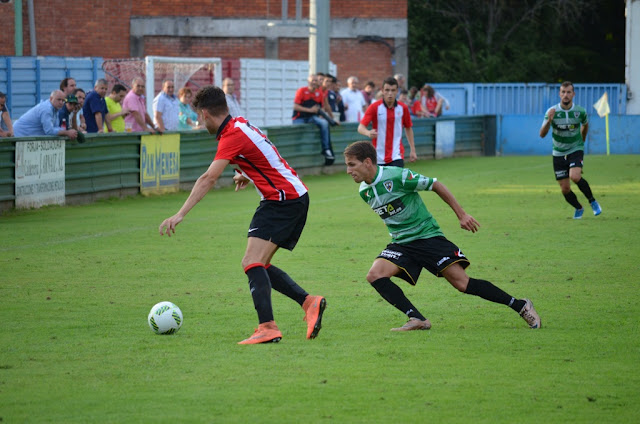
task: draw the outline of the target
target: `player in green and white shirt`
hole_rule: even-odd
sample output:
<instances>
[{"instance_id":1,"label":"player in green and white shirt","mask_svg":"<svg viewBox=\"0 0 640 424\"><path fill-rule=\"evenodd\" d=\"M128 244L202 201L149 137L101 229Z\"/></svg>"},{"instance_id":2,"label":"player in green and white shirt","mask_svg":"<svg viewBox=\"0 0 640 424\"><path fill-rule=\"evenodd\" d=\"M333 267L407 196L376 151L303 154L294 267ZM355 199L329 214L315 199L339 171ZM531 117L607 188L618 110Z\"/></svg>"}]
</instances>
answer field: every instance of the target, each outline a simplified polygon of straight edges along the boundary
<instances>
[{"instance_id":1,"label":"player in green and white shirt","mask_svg":"<svg viewBox=\"0 0 640 424\"><path fill-rule=\"evenodd\" d=\"M566 201L575 208L574 219L579 219L583 216L584 210L570 186L570 180L576 184L588 200L596 216L600 214L602 210L599 204L595 199L588 183L582 176L584 152L584 144L588 131L588 116L584 108L573 103L573 99L575 94L573 84L567 80L560 85L560 103L548 109L545 115L540 131L540 137L544 138L552 128L553 152L553 162L555 175Z\"/></svg>"},{"instance_id":2,"label":"player in green and white shirt","mask_svg":"<svg viewBox=\"0 0 640 424\"><path fill-rule=\"evenodd\" d=\"M522 316L531 328L540 328L540 319L530 300L514 298L488 281L470 278L464 269L471 263L457 246L445 238L438 224L426 207L418 191L433 191L452 208L459 220L461 228L475 233L479 228L478 222L462 208L450 191L439 181L404 168L389 166L378 166L376 150L370 142L362 141L349 145L344 152L347 172L360 186L360 197L384 220L393 241L377 256L367 275L367 280L384 299L409 317L409 321L401 327L391 329L395 331L428 330L432 324L411 303L400 288L390 278L395 276L415 285L423 268L439 277L443 277L460 292L479 296L490 301L507 305Z\"/></svg>"}]
</instances>

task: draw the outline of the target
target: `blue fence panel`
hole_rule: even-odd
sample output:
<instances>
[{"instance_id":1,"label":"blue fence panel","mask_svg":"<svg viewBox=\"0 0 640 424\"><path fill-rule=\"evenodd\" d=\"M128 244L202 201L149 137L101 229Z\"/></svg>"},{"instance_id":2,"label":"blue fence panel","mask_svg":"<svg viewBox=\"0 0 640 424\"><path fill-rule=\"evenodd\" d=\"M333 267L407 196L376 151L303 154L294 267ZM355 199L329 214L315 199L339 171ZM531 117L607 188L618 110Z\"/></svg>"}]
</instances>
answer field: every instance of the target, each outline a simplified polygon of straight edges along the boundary
<instances>
[{"instance_id":1,"label":"blue fence panel","mask_svg":"<svg viewBox=\"0 0 640 424\"><path fill-rule=\"evenodd\" d=\"M7 93L7 105L11 118L15 121L28 110L43 100L48 99L51 92L59 88L60 81L68 76L75 79L78 87L88 91L92 89L96 79L105 77L101 67L103 61L100 57L88 58L72 58L47 56L39 57L0 57L0 91Z\"/></svg>"},{"instance_id":2,"label":"blue fence panel","mask_svg":"<svg viewBox=\"0 0 640 424\"><path fill-rule=\"evenodd\" d=\"M437 91L446 97L450 93L456 100L449 111L444 110L444 114L458 114L477 115L543 115L548 108L560 101L559 96L560 84L532 83L505 83L485 84L463 83L432 84ZM607 91L609 102L612 114L626 114L627 89L625 84L574 84L576 94L574 102L590 110L594 103Z\"/></svg>"}]
</instances>

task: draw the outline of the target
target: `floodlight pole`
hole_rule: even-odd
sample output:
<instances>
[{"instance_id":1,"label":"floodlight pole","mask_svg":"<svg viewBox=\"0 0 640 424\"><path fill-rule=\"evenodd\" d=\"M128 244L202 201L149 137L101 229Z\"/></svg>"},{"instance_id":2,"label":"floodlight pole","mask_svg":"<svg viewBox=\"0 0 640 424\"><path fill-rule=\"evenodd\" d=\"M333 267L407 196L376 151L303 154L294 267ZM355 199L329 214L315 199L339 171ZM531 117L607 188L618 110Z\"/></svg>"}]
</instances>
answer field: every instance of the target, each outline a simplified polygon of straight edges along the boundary
<instances>
[{"instance_id":1,"label":"floodlight pole","mask_svg":"<svg viewBox=\"0 0 640 424\"><path fill-rule=\"evenodd\" d=\"M318 72L328 73L329 69L329 39L330 17L330 0L310 0L309 5L309 70L310 74L314 74Z\"/></svg>"}]
</instances>

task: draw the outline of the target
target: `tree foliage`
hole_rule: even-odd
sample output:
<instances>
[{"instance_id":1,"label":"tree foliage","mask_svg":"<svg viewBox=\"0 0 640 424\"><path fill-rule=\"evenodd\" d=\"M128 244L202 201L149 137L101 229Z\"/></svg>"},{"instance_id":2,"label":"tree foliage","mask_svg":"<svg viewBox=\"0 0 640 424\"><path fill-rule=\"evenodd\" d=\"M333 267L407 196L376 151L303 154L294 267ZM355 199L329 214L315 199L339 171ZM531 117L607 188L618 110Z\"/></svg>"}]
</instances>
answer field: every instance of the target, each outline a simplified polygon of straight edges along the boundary
<instances>
[{"instance_id":1,"label":"tree foliage","mask_svg":"<svg viewBox=\"0 0 640 424\"><path fill-rule=\"evenodd\" d=\"M624 82L624 2L620 0L615 3L602 0L409 0L409 37L410 83L418 86L425 81L436 82L501 82L514 81L555 82L567 79L577 82Z\"/></svg>"}]
</instances>

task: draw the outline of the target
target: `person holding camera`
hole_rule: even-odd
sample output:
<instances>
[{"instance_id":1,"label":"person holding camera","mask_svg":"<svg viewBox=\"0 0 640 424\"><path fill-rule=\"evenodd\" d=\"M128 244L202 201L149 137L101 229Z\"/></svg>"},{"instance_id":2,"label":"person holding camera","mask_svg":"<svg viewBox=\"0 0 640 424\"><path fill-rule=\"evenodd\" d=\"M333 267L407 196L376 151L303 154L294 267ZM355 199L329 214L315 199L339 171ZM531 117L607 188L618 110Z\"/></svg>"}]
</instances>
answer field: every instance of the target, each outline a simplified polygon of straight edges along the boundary
<instances>
[{"instance_id":1,"label":"person holding camera","mask_svg":"<svg viewBox=\"0 0 640 424\"><path fill-rule=\"evenodd\" d=\"M325 105L323 92L320 88L318 74L313 74L308 76L308 85L297 90L294 99L292 122L294 124L301 124L312 123L320 129L321 146L321 152L325 158L325 165L332 165L335 159L331 143L329 125L338 125L329 114L325 110Z\"/></svg>"}]
</instances>

